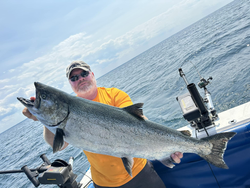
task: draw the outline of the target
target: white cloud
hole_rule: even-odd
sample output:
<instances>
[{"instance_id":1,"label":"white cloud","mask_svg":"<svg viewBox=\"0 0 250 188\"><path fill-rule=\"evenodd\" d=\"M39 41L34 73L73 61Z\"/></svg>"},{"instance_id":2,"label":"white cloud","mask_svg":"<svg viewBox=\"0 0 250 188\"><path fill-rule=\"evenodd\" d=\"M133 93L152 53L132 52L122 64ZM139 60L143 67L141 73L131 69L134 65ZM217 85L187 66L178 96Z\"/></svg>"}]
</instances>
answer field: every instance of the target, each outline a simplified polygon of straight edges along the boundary
<instances>
[{"instance_id":1,"label":"white cloud","mask_svg":"<svg viewBox=\"0 0 250 188\"><path fill-rule=\"evenodd\" d=\"M4 80L0 80L0 84L2 85L9 82L11 80L9 79L2 79Z\"/></svg>"},{"instance_id":2,"label":"white cloud","mask_svg":"<svg viewBox=\"0 0 250 188\"><path fill-rule=\"evenodd\" d=\"M26 89L22 88L18 88L18 89L8 95L4 98L0 100L0 116L4 116L8 115L13 112L17 110L18 106L19 108L21 107L20 103L17 103L17 96L22 96L27 98L28 97L26 93Z\"/></svg>"},{"instance_id":3,"label":"white cloud","mask_svg":"<svg viewBox=\"0 0 250 188\"><path fill-rule=\"evenodd\" d=\"M114 58L112 59L103 59L101 60L97 59L96 62L98 62L100 64L107 63L105 62L110 62L114 60Z\"/></svg>"},{"instance_id":4,"label":"white cloud","mask_svg":"<svg viewBox=\"0 0 250 188\"><path fill-rule=\"evenodd\" d=\"M11 73L15 71L15 69L10 69L9 72Z\"/></svg>"}]
</instances>

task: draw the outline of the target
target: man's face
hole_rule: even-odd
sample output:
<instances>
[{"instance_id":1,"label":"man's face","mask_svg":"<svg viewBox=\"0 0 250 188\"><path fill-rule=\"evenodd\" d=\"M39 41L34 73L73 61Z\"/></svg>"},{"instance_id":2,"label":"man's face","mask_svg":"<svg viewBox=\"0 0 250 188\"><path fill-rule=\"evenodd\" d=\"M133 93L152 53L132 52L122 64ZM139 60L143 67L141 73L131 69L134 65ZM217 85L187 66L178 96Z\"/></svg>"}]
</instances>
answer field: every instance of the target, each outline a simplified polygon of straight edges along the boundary
<instances>
[{"instance_id":1,"label":"man's face","mask_svg":"<svg viewBox=\"0 0 250 188\"><path fill-rule=\"evenodd\" d=\"M79 76L78 80L74 81L74 82L69 79L70 84L74 92L78 95L81 93L82 94L89 92L90 90L96 88L93 86L96 86L96 81L93 72L89 72L89 75L85 77L80 76L81 72L84 70L76 68L78 69L74 69L70 74L70 79L72 76L79 75Z\"/></svg>"}]
</instances>

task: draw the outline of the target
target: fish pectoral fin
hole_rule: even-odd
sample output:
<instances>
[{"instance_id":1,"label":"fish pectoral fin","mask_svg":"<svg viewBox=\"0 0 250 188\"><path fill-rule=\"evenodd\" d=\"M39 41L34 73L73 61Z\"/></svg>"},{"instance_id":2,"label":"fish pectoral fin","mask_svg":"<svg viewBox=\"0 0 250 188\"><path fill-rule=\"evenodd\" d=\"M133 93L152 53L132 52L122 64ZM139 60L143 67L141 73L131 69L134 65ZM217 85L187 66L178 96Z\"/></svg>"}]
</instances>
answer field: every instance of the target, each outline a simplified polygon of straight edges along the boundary
<instances>
[{"instance_id":1,"label":"fish pectoral fin","mask_svg":"<svg viewBox=\"0 0 250 188\"><path fill-rule=\"evenodd\" d=\"M143 103L135 103L137 104L133 104L133 105L122 108L124 110L130 114L136 117L138 117L142 119L144 119L142 107L143 105Z\"/></svg>"},{"instance_id":2,"label":"fish pectoral fin","mask_svg":"<svg viewBox=\"0 0 250 188\"><path fill-rule=\"evenodd\" d=\"M63 146L64 144L64 140L63 136L65 135L63 130L59 128L58 129L57 127L56 132L53 143L53 153L55 153L60 150Z\"/></svg>"},{"instance_id":3,"label":"fish pectoral fin","mask_svg":"<svg viewBox=\"0 0 250 188\"><path fill-rule=\"evenodd\" d=\"M127 157L123 157L121 158L125 168L128 173L132 178L133 176L132 175L132 171L133 163L133 161L134 163L133 158Z\"/></svg>"},{"instance_id":4,"label":"fish pectoral fin","mask_svg":"<svg viewBox=\"0 0 250 188\"><path fill-rule=\"evenodd\" d=\"M172 168L176 165L172 164L175 163L175 162L170 155L169 157L159 160L162 164L170 168Z\"/></svg>"}]
</instances>

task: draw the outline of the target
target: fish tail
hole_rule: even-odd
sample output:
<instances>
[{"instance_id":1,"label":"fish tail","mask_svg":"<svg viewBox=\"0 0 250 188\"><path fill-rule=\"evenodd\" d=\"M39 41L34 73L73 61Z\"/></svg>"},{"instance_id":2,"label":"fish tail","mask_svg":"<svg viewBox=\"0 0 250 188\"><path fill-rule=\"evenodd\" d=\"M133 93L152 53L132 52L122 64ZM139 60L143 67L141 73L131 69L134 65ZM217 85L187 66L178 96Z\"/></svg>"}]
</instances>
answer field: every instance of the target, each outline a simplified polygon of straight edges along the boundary
<instances>
[{"instance_id":1,"label":"fish tail","mask_svg":"<svg viewBox=\"0 0 250 188\"><path fill-rule=\"evenodd\" d=\"M213 146L211 150L211 153L207 155L201 154L197 154L208 162L219 168L228 169L228 167L225 162L223 158L227 145L228 141L237 133L233 132L226 132L224 133L220 133L209 137L203 138L200 140L207 141L213 144Z\"/></svg>"}]
</instances>

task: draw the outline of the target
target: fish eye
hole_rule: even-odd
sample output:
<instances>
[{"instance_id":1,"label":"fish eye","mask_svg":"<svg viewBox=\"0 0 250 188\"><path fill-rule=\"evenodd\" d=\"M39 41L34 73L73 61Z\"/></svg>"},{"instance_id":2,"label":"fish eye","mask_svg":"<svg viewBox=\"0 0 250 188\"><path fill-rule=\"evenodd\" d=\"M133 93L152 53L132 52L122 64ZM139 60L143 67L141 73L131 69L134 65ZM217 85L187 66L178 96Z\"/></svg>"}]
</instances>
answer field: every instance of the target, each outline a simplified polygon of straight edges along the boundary
<instances>
[{"instance_id":1,"label":"fish eye","mask_svg":"<svg viewBox=\"0 0 250 188\"><path fill-rule=\"evenodd\" d=\"M46 99L47 95L46 97L46 94L42 94L41 97L42 99Z\"/></svg>"}]
</instances>

